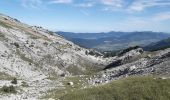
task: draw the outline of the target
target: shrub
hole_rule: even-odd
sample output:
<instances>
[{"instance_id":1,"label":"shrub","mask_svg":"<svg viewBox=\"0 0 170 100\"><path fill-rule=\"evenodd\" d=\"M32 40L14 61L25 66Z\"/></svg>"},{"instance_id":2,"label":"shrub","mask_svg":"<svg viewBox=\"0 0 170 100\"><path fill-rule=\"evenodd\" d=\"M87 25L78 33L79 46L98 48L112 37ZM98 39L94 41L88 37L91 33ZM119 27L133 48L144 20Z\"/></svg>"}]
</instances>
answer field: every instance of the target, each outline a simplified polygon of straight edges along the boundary
<instances>
[{"instance_id":1,"label":"shrub","mask_svg":"<svg viewBox=\"0 0 170 100\"><path fill-rule=\"evenodd\" d=\"M4 20L9 20L6 18L4 18Z\"/></svg>"},{"instance_id":2,"label":"shrub","mask_svg":"<svg viewBox=\"0 0 170 100\"><path fill-rule=\"evenodd\" d=\"M59 76L64 77L65 77L65 73L63 73Z\"/></svg>"},{"instance_id":3,"label":"shrub","mask_svg":"<svg viewBox=\"0 0 170 100\"><path fill-rule=\"evenodd\" d=\"M85 54L88 55L88 51L85 51Z\"/></svg>"},{"instance_id":4,"label":"shrub","mask_svg":"<svg viewBox=\"0 0 170 100\"><path fill-rule=\"evenodd\" d=\"M49 44L46 42L42 43L46 46Z\"/></svg>"},{"instance_id":5,"label":"shrub","mask_svg":"<svg viewBox=\"0 0 170 100\"><path fill-rule=\"evenodd\" d=\"M6 36L2 33L0 33L0 37L4 38Z\"/></svg>"},{"instance_id":6,"label":"shrub","mask_svg":"<svg viewBox=\"0 0 170 100\"><path fill-rule=\"evenodd\" d=\"M17 79L15 78L10 82L13 84L17 84Z\"/></svg>"},{"instance_id":7,"label":"shrub","mask_svg":"<svg viewBox=\"0 0 170 100\"><path fill-rule=\"evenodd\" d=\"M15 42L14 45L18 48L19 48L19 44Z\"/></svg>"},{"instance_id":8,"label":"shrub","mask_svg":"<svg viewBox=\"0 0 170 100\"><path fill-rule=\"evenodd\" d=\"M17 19L13 19L14 21L19 22L21 22Z\"/></svg>"},{"instance_id":9,"label":"shrub","mask_svg":"<svg viewBox=\"0 0 170 100\"><path fill-rule=\"evenodd\" d=\"M28 46L30 47L34 47L34 45L32 44L30 45Z\"/></svg>"},{"instance_id":10,"label":"shrub","mask_svg":"<svg viewBox=\"0 0 170 100\"><path fill-rule=\"evenodd\" d=\"M49 34L53 36L54 34L54 32L50 31L49 30Z\"/></svg>"},{"instance_id":11,"label":"shrub","mask_svg":"<svg viewBox=\"0 0 170 100\"><path fill-rule=\"evenodd\" d=\"M25 82L23 81L21 85L21 86L26 87L30 86Z\"/></svg>"},{"instance_id":12,"label":"shrub","mask_svg":"<svg viewBox=\"0 0 170 100\"><path fill-rule=\"evenodd\" d=\"M94 55L96 54L92 51L90 51L89 53L90 55Z\"/></svg>"},{"instance_id":13,"label":"shrub","mask_svg":"<svg viewBox=\"0 0 170 100\"><path fill-rule=\"evenodd\" d=\"M10 86L3 86L1 89L1 91L8 93L16 93L16 90L14 86L12 85Z\"/></svg>"}]
</instances>

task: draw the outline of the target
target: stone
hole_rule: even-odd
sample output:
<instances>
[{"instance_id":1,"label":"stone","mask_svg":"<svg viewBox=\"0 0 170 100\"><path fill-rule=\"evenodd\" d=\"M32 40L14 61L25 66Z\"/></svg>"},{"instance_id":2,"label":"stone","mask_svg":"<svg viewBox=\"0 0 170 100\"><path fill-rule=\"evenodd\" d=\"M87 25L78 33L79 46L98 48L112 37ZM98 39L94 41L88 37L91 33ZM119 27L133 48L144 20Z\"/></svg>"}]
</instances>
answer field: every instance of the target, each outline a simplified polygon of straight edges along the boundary
<instances>
[{"instance_id":1,"label":"stone","mask_svg":"<svg viewBox=\"0 0 170 100\"><path fill-rule=\"evenodd\" d=\"M54 100L56 99L50 98L47 100Z\"/></svg>"},{"instance_id":2,"label":"stone","mask_svg":"<svg viewBox=\"0 0 170 100\"><path fill-rule=\"evenodd\" d=\"M68 82L67 84L71 86L75 85L74 84L73 82Z\"/></svg>"},{"instance_id":3,"label":"stone","mask_svg":"<svg viewBox=\"0 0 170 100\"><path fill-rule=\"evenodd\" d=\"M129 70L132 71L136 69L136 66L134 65L130 67Z\"/></svg>"}]
</instances>

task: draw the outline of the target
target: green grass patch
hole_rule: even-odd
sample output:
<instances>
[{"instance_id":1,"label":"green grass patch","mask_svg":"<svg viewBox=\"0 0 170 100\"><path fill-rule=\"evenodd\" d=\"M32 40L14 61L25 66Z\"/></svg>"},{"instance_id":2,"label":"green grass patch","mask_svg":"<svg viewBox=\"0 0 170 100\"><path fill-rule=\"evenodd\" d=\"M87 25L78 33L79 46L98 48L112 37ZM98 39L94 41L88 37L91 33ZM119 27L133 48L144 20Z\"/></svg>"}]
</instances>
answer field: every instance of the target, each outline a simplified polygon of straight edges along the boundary
<instances>
[{"instance_id":1,"label":"green grass patch","mask_svg":"<svg viewBox=\"0 0 170 100\"><path fill-rule=\"evenodd\" d=\"M2 27L9 28L13 28L9 25L8 25L5 23L1 21L0 20L0 24Z\"/></svg>"},{"instance_id":2,"label":"green grass patch","mask_svg":"<svg viewBox=\"0 0 170 100\"><path fill-rule=\"evenodd\" d=\"M2 91L0 92L7 93L16 93L17 92L15 87L12 85L10 86L3 86L0 90Z\"/></svg>"},{"instance_id":3,"label":"green grass patch","mask_svg":"<svg viewBox=\"0 0 170 100\"><path fill-rule=\"evenodd\" d=\"M59 46L60 49L64 49L71 48L71 46L67 44L64 45L64 44L60 45Z\"/></svg>"},{"instance_id":4,"label":"green grass patch","mask_svg":"<svg viewBox=\"0 0 170 100\"><path fill-rule=\"evenodd\" d=\"M22 60L28 62L30 65L33 64L38 67L40 67L39 63L34 61L32 60L34 59L31 59L25 56L25 54L21 53L17 47L16 52L16 54L19 55Z\"/></svg>"},{"instance_id":5,"label":"green grass patch","mask_svg":"<svg viewBox=\"0 0 170 100\"><path fill-rule=\"evenodd\" d=\"M90 77L88 76L74 76L72 77L67 77L63 80L61 82L63 83L64 87L65 88L60 88L48 91L48 96L47 94L44 98L43 96L42 99L55 98L59 98L67 94L68 93L73 92L71 91L76 91L76 90L81 88L87 85L88 85L87 80L86 79ZM68 85L68 82L72 82L75 84L72 86ZM55 78L52 78L52 80L55 80ZM56 80L59 80L57 77Z\"/></svg>"},{"instance_id":6,"label":"green grass patch","mask_svg":"<svg viewBox=\"0 0 170 100\"><path fill-rule=\"evenodd\" d=\"M15 78L3 72L0 72L0 80L11 80Z\"/></svg>"},{"instance_id":7,"label":"green grass patch","mask_svg":"<svg viewBox=\"0 0 170 100\"><path fill-rule=\"evenodd\" d=\"M30 38L33 39L40 39L41 37L33 35L30 35ZM30 34L31 34L31 33L30 32Z\"/></svg>"},{"instance_id":8,"label":"green grass patch","mask_svg":"<svg viewBox=\"0 0 170 100\"><path fill-rule=\"evenodd\" d=\"M155 79L152 77L133 77L124 79L114 81L111 83L95 87L85 89L81 89L74 91L72 91L65 95L64 95L58 99L63 100L170 100L170 79Z\"/></svg>"},{"instance_id":9,"label":"green grass patch","mask_svg":"<svg viewBox=\"0 0 170 100\"><path fill-rule=\"evenodd\" d=\"M83 74L83 71L79 68L76 66L69 66L66 70L74 75L79 75Z\"/></svg>"},{"instance_id":10,"label":"green grass patch","mask_svg":"<svg viewBox=\"0 0 170 100\"><path fill-rule=\"evenodd\" d=\"M74 65L67 67L66 70L71 73L73 74L71 75L92 75L96 73L97 72L101 71L103 69L97 66L92 64L88 64L88 61L87 63L85 62L79 62L80 66L82 66L82 68L80 67L78 67Z\"/></svg>"},{"instance_id":11,"label":"green grass patch","mask_svg":"<svg viewBox=\"0 0 170 100\"><path fill-rule=\"evenodd\" d=\"M2 33L0 33L0 38L4 38L6 36Z\"/></svg>"},{"instance_id":12,"label":"green grass patch","mask_svg":"<svg viewBox=\"0 0 170 100\"><path fill-rule=\"evenodd\" d=\"M17 48L17 53L20 57L22 60L27 61L25 62L33 63L33 60L29 58L26 57L24 53L23 55Z\"/></svg>"}]
</instances>

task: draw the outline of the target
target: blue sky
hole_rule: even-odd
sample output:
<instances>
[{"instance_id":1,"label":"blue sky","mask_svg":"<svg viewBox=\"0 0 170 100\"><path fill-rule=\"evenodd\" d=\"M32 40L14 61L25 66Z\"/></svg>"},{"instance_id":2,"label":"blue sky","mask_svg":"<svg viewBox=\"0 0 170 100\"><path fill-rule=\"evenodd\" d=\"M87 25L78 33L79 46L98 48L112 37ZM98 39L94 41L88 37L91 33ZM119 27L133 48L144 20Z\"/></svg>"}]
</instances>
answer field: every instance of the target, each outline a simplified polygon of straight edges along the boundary
<instances>
[{"instance_id":1,"label":"blue sky","mask_svg":"<svg viewBox=\"0 0 170 100\"><path fill-rule=\"evenodd\" d=\"M0 0L0 13L2 13L18 19L21 21L31 25L35 25L42 26L45 28L55 31L60 31L83 32L97 32L120 31L155 31L170 32L170 0Z\"/></svg>"}]
</instances>

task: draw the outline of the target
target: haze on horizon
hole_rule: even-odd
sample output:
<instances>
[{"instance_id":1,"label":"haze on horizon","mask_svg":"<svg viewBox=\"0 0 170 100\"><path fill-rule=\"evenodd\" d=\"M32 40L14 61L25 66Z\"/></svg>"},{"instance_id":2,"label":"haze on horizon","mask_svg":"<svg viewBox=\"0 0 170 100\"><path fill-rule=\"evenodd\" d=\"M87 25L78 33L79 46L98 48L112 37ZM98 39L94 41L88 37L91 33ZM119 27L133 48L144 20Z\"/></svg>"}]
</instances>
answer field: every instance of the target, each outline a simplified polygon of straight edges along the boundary
<instances>
[{"instance_id":1,"label":"haze on horizon","mask_svg":"<svg viewBox=\"0 0 170 100\"><path fill-rule=\"evenodd\" d=\"M42 26L48 29L56 31L82 32L96 32L119 31L153 31L170 32L170 0L1 0L0 5L0 13L2 13L18 19L22 21L31 25L35 25Z\"/></svg>"}]
</instances>

